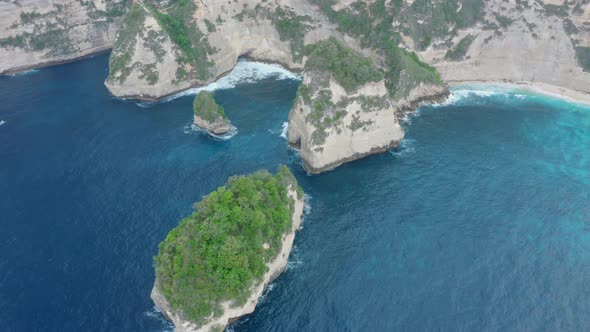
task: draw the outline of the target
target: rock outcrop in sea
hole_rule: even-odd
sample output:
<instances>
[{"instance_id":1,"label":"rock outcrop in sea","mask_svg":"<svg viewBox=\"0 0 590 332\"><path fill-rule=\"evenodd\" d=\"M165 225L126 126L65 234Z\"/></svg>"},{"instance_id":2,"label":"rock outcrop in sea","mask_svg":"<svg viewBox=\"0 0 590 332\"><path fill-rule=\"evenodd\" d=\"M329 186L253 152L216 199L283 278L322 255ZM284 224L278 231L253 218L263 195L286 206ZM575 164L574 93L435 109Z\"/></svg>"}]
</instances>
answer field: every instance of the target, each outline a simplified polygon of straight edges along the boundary
<instances>
[{"instance_id":1,"label":"rock outcrop in sea","mask_svg":"<svg viewBox=\"0 0 590 332\"><path fill-rule=\"evenodd\" d=\"M289 169L282 165L274 176L265 171L246 176L230 178L225 186L210 194L195 206L199 210L183 220L177 228L173 229L159 247L159 253L155 258L156 278L151 294L152 299L159 310L174 323L175 331L181 332L212 331L221 331L231 322L254 311L258 302L266 287L286 269L296 233L300 226L304 208L304 194ZM223 196L231 193L232 199ZM251 195L260 195L255 200ZM227 210L233 211L227 216Z\"/></svg>"},{"instance_id":2,"label":"rock outcrop in sea","mask_svg":"<svg viewBox=\"0 0 590 332\"><path fill-rule=\"evenodd\" d=\"M206 91L202 91L194 98L193 107L194 115L193 113L194 124L200 128L216 135L222 135L226 134L232 130L232 126L223 109L214 99L212 94Z\"/></svg>"},{"instance_id":3,"label":"rock outcrop in sea","mask_svg":"<svg viewBox=\"0 0 590 332\"><path fill-rule=\"evenodd\" d=\"M334 168L343 163L376 153L382 152L397 146L404 136L404 132L399 123L398 116L403 109L411 106L425 98L432 98L446 94L446 87L441 84L420 85L412 89L406 98L396 101L389 95L381 69L376 66L371 58L365 57L334 38L331 38L310 46L304 70L303 81L299 88L295 102L289 115L288 138L290 144L300 149L302 159L307 170L312 173L317 173Z\"/></svg>"}]
</instances>

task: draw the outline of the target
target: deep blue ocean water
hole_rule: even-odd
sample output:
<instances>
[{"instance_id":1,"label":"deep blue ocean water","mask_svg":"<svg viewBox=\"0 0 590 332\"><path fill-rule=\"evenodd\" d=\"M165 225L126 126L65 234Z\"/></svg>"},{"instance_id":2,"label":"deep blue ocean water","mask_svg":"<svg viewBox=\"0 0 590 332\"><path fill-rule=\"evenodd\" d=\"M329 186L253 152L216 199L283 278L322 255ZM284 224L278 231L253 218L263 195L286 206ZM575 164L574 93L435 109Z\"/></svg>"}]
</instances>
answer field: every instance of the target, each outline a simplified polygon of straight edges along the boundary
<instances>
[{"instance_id":1,"label":"deep blue ocean water","mask_svg":"<svg viewBox=\"0 0 590 332\"><path fill-rule=\"evenodd\" d=\"M0 79L0 137L0 331L162 331L170 328L155 311L149 296L153 281L152 259L158 244L202 196L223 184L228 176L288 164L309 196L310 210L297 237L288 270L274 282L254 313L229 327L236 331L577 331L590 329L590 109L553 99L513 93L454 92L454 103L423 108L405 124L407 137L399 149L357 161L321 175L307 176L296 152L290 150L280 135L299 81L269 78L216 92L216 97L240 132L229 141L216 141L184 128L191 121L191 96L147 107L111 98L103 84L109 58L101 56L20 76Z\"/></svg>"}]
</instances>

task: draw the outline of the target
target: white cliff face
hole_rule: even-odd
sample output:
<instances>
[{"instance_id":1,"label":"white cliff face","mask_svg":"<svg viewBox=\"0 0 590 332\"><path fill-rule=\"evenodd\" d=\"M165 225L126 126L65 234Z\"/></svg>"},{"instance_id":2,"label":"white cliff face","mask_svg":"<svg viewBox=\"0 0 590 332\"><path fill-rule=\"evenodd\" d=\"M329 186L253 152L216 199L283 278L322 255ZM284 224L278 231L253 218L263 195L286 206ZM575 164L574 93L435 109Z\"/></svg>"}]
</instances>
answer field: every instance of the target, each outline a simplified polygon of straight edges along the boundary
<instances>
[{"instance_id":1,"label":"white cliff face","mask_svg":"<svg viewBox=\"0 0 590 332\"><path fill-rule=\"evenodd\" d=\"M332 102L335 106L333 118L338 118L329 126L324 127L311 120L313 109L313 103L306 102L303 96L299 95L289 115L288 139L290 143L300 148L302 158L308 171L316 173L331 169L345 162L361 158L367 155L384 151L397 145L404 138L404 133L396 118L396 108L388 96L383 81L368 83L361 87L353 94L348 94L335 80L329 79L329 86L312 92L311 101L327 90L331 93ZM305 73L303 84L313 86L314 74ZM317 138L324 135L326 138ZM317 134L323 131L323 135Z\"/></svg>"},{"instance_id":2,"label":"white cliff face","mask_svg":"<svg viewBox=\"0 0 590 332\"><path fill-rule=\"evenodd\" d=\"M112 91L117 91L119 96L132 97L140 99L150 99L154 96L166 95L175 91L190 88L191 82L176 81L176 74L181 65L177 60L181 52L147 9L141 5L133 9L144 16L140 22L129 22L125 20L117 38L119 44L111 54L110 73L105 83L106 87ZM114 70L114 64L119 58L130 57L119 70ZM132 33L127 25L139 24L139 29L137 33ZM120 34L131 34L124 36Z\"/></svg>"},{"instance_id":3,"label":"white cliff face","mask_svg":"<svg viewBox=\"0 0 590 332\"><path fill-rule=\"evenodd\" d=\"M528 1L528 6L519 6L515 1L486 1L484 21L489 23L481 22L472 27L459 31L450 44L442 40L433 42L432 46L419 54L425 61L435 66L445 81L450 82L456 81L527 82L542 83L590 93L590 72L584 71L580 64L576 49L590 46L590 31L586 27L590 22L590 4L585 4L574 10L575 4L570 3L569 9L562 15L551 14L551 10L558 9L547 9L544 5L562 6L563 1ZM446 51L456 48L460 41L467 36L471 36L472 40L466 49L465 54L458 59L445 58ZM497 20L503 20L504 26Z\"/></svg>"},{"instance_id":4,"label":"white cliff face","mask_svg":"<svg viewBox=\"0 0 590 332\"><path fill-rule=\"evenodd\" d=\"M0 74L11 73L69 61L110 49L120 24L121 18L125 11L127 3L123 0L102 0L85 2L64 0L21 0L17 1L0 1Z\"/></svg>"},{"instance_id":5,"label":"white cliff face","mask_svg":"<svg viewBox=\"0 0 590 332\"><path fill-rule=\"evenodd\" d=\"M302 69L301 56L294 56L294 53L301 52L304 44L314 43L335 33L333 29L318 12L304 2L291 0L281 0L274 2L260 2L256 0L247 0L236 2L223 2L212 0L195 1L196 8L193 16L197 29L206 36L206 46L213 50L208 57L210 64L207 77L181 77L176 74L180 65L178 59L183 56L180 48L169 44L170 39L168 36L162 47L168 51L162 60L154 60L149 50L137 48L128 62L128 66L137 65L124 80L107 80L106 85L113 95L119 97L131 97L148 100L161 98L192 86L202 85L213 81L233 68L240 56L247 55L258 60L279 63L293 69ZM273 18L278 7L287 12L289 18L296 16L305 17L305 32L300 44L294 49L292 41L280 35ZM141 80L137 64L152 64L156 66L159 76L155 82L148 84L145 80ZM147 19L143 34L137 34L137 44L145 43L148 36L147 29L162 30L151 24L147 28ZM113 53L125 52L115 46ZM191 69L191 65L185 64L187 71Z\"/></svg>"},{"instance_id":6,"label":"white cliff face","mask_svg":"<svg viewBox=\"0 0 590 332\"><path fill-rule=\"evenodd\" d=\"M296 231L299 230L303 213L304 203L303 197L298 198L296 190L291 187L287 195L295 201L292 218L292 226L291 231L283 235L281 250L275 258L267 264L268 270L263 276L261 282L253 286L249 297L244 305L234 306L233 300L222 303L223 313L217 317L211 316L204 325L199 326L183 319L181 314L174 311L166 299L157 286L157 279L152 290L151 297L155 304L174 324L176 332L205 332L222 330L235 319L253 312L259 300L267 286L285 270L287 266L289 255L292 249Z\"/></svg>"}]
</instances>

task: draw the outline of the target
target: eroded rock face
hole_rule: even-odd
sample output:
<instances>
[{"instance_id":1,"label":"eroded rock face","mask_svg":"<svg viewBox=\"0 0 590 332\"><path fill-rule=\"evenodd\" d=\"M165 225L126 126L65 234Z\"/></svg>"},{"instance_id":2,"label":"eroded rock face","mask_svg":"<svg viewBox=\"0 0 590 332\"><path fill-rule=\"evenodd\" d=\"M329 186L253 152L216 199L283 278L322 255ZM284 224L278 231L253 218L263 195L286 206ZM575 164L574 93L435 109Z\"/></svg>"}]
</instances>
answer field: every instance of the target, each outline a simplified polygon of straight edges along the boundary
<instances>
[{"instance_id":1,"label":"eroded rock face","mask_svg":"<svg viewBox=\"0 0 590 332\"><path fill-rule=\"evenodd\" d=\"M210 133L217 135L222 135L231 131L232 129L230 122L225 113L223 107L217 104L212 94L206 91L201 91L195 98L193 102L194 124Z\"/></svg>"},{"instance_id":2,"label":"eroded rock face","mask_svg":"<svg viewBox=\"0 0 590 332\"><path fill-rule=\"evenodd\" d=\"M365 56L333 37L308 47L303 80L298 90L296 99L289 116L288 139L291 145L300 148L301 156L308 171L316 173L331 169L345 162L361 158L370 154L382 152L398 145L405 135L396 116L406 109L415 108L417 103L434 96L443 95L447 92L445 85L420 83L409 90L404 98L395 100L386 86L386 76L370 57ZM411 82L402 78L407 74L404 69L400 71L401 82Z\"/></svg>"},{"instance_id":3,"label":"eroded rock face","mask_svg":"<svg viewBox=\"0 0 590 332\"><path fill-rule=\"evenodd\" d=\"M566 7L563 1L507 1L495 0L485 2L482 18L473 26L456 30L456 34L450 34L446 37L433 39L432 44L424 50L417 49L424 60L436 67L445 81L535 82L547 84L590 93L590 28L590 4L579 0L569 1ZM417 43L408 37L406 45L410 47Z\"/></svg>"},{"instance_id":4,"label":"eroded rock face","mask_svg":"<svg viewBox=\"0 0 590 332\"><path fill-rule=\"evenodd\" d=\"M364 85L352 94L347 93L343 87L331 77L325 77L327 73L306 72L302 83L303 89L308 91L299 94L295 103L289 115L288 139L291 144L300 148L302 158L308 171L316 173L331 169L345 162L361 158L367 155L384 151L397 145L404 138L404 133L396 118L396 108L388 96L383 81L371 82ZM324 104L325 109L319 116L315 106Z\"/></svg>"},{"instance_id":5,"label":"eroded rock face","mask_svg":"<svg viewBox=\"0 0 590 332\"><path fill-rule=\"evenodd\" d=\"M140 5L148 11L142 29L129 29L130 25L124 24L113 49L112 57L122 57L129 53L121 70L129 74L123 77L116 73L111 72L106 82L107 87L114 96L151 100L175 93L189 87L202 85L213 81L233 68L240 56L246 55L259 60L280 63L292 69L302 69L303 46L328 37L332 34L337 34L332 26L316 11L305 2L290 0L281 0L274 2L262 2L255 0L248 0L236 2L224 2L212 0L192 1L185 7L181 8ZM187 60L187 49L183 49L169 36L161 35L162 27L148 8L152 8L163 14L174 12L174 16L183 22L193 37L192 48L197 54L207 54L205 58L194 58ZM163 57L157 57L155 50L142 46L150 43L150 34L161 36L164 53ZM288 32L282 31L279 25L286 22L295 24L298 28ZM131 48L119 40L124 38L133 39L136 47ZM157 77L144 74L146 69L157 73Z\"/></svg>"},{"instance_id":6,"label":"eroded rock face","mask_svg":"<svg viewBox=\"0 0 590 332\"><path fill-rule=\"evenodd\" d=\"M123 21L121 28L118 33L114 48L109 61L109 75L105 82L106 87L117 96L148 100L152 100L171 92L170 87L172 85L181 90L189 88L191 84L185 81L176 81L175 76L181 65L178 61L181 52L145 5L137 3L133 5Z\"/></svg>"},{"instance_id":7,"label":"eroded rock face","mask_svg":"<svg viewBox=\"0 0 590 332\"><path fill-rule=\"evenodd\" d=\"M45 1L41 0L16 0L14 1L0 1L0 74L17 72L69 61L110 49L120 26L121 19L129 5L127 0L72 1L66 0Z\"/></svg>"},{"instance_id":8,"label":"eroded rock face","mask_svg":"<svg viewBox=\"0 0 590 332\"><path fill-rule=\"evenodd\" d=\"M208 121L194 114L194 124L201 128L206 130L216 135L222 135L231 132L232 128L229 122L222 119L217 119L214 121Z\"/></svg>"}]
</instances>

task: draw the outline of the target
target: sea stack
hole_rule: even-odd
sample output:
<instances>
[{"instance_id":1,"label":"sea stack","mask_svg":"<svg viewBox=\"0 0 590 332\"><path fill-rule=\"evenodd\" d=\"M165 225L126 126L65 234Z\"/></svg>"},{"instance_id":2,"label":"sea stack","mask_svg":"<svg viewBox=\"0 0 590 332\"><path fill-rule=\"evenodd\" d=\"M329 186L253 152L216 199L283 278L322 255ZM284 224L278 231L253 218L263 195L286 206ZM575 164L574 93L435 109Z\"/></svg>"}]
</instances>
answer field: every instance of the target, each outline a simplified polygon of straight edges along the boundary
<instances>
[{"instance_id":1,"label":"sea stack","mask_svg":"<svg viewBox=\"0 0 590 332\"><path fill-rule=\"evenodd\" d=\"M334 168L343 163L375 153L382 152L397 145L404 138L404 133L397 120L395 103L389 97L382 72L370 58L362 56L335 38L331 38L307 47L308 52L302 81L289 116L288 140L290 144L300 148L302 159L307 170L312 173L318 173Z\"/></svg>"},{"instance_id":2,"label":"sea stack","mask_svg":"<svg viewBox=\"0 0 590 332\"><path fill-rule=\"evenodd\" d=\"M225 114L223 107L216 103L212 94L206 91L201 91L195 98L193 103L194 117L194 124L210 133L217 135L222 135L226 134L232 130L230 122Z\"/></svg>"},{"instance_id":3,"label":"sea stack","mask_svg":"<svg viewBox=\"0 0 590 332\"><path fill-rule=\"evenodd\" d=\"M196 211L180 222L179 226L171 230L164 241L160 243L158 255L154 259L156 278L151 296L155 304L175 325L175 331L222 331L231 321L253 312L266 286L285 270L296 232L299 228L304 206L303 193L287 166L280 166L275 176L267 171L260 171L247 176L230 177L226 184L203 198L195 207Z\"/></svg>"}]
</instances>

